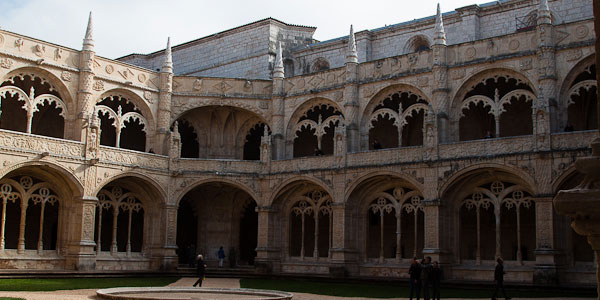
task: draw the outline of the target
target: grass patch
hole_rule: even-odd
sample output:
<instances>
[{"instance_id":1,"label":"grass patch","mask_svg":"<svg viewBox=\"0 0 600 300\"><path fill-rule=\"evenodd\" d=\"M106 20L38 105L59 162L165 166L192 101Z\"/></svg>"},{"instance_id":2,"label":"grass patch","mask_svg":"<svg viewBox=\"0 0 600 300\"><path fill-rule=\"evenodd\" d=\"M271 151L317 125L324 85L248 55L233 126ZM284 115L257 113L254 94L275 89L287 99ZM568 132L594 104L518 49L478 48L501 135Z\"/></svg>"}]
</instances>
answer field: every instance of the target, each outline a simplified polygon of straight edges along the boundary
<instances>
[{"instance_id":1,"label":"grass patch","mask_svg":"<svg viewBox=\"0 0 600 300\"><path fill-rule=\"evenodd\" d=\"M22 298L17 298L5 297L0 297L0 300L26 300Z\"/></svg>"},{"instance_id":2,"label":"grass patch","mask_svg":"<svg viewBox=\"0 0 600 300\"><path fill-rule=\"evenodd\" d=\"M389 298L409 298L409 292L408 283L405 282L396 284L372 283L373 284L359 283L333 283L313 281L293 280L247 279L240 279L240 286L243 288L248 288L274 290L292 292L345 297ZM559 297L563 298L574 297L594 297L594 293L588 291L534 290L521 289L517 290L513 289L507 289L507 295L511 297L528 298L538 298ZM442 298L490 298L493 293L493 288L481 289L452 288L442 285L441 294Z\"/></svg>"},{"instance_id":3,"label":"grass patch","mask_svg":"<svg viewBox=\"0 0 600 300\"><path fill-rule=\"evenodd\" d=\"M180 278L176 277L145 277L143 278L77 278L43 279L4 279L0 280L0 291L47 291L64 290L87 289L96 289L118 287L144 287L157 286L162 287L174 282ZM8 299L19 299L17 298L5 298Z\"/></svg>"}]
</instances>

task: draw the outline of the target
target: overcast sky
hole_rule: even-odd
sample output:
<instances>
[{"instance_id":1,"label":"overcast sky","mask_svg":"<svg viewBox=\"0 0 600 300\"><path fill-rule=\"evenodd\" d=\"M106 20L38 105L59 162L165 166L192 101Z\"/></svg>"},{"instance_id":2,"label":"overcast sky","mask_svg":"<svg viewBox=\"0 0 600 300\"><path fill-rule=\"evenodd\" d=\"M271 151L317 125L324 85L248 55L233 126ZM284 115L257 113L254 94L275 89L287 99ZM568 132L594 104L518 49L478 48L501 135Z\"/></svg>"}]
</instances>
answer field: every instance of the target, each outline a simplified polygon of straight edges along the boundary
<instances>
[{"instance_id":1,"label":"overcast sky","mask_svg":"<svg viewBox=\"0 0 600 300\"><path fill-rule=\"evenodd\" d=\"M169 35L175 45L262 19L272 17L286 23L318 27L313 38L321 41L343 36L348 34L350 24L353 24L356 32L435 15L437 1L441 3L442 12L448 12L463 6L490 2L486 0L367 0L360 1L342 0L304 0L286 1L282 0L210 1L204 0L188 1L166 0L0 0L0 27L6 30L76 49L81 49L89 12L93 11L95 48L98 55L114 59L132 53L150 53L164 48Z\"/></svg>"}]
</instances>

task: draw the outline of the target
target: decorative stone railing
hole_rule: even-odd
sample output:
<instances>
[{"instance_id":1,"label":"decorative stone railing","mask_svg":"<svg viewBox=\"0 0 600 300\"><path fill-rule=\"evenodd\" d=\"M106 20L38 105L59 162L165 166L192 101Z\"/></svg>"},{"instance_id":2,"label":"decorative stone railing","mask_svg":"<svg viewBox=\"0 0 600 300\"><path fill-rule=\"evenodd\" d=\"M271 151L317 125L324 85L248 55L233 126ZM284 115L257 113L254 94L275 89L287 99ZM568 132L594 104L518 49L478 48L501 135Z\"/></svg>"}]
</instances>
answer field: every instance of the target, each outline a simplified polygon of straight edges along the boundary
<instances>
[{"instance_id":1,"label":"decorative stone railing","mask_svg":"<svg viewBox=\"0 0 600 300\"><path fill-rule=\"evenodd\" d=\"M0 129L0 149L13 152L32 153L42 153L47 152L49 155L68 158L83 159L84 144L80 142L56 138L42 136L7 130Z\"/></svg>"},{"instance_id":2,"label":"decorative stone railing","mask_svg":"<svg viewBox=\"0 0 600 300\"><path fill-rule=\"evenodd\" d=\"M268 167L259 161L252 161L225 159L200 159L182 158L170 160L167 156L105 146L100 146L97 155L100 164L115 165L134 168L136 167L167 172L227 174L249 174L268 173L273 174L295 172L308 172L319 170L390 165L428 161L447 160L476 157L488 157L532 153L537 152L534 135L457 142L440 145L432 152L422 146L395 148L349 153L344 157L337 157L332 155L304 157L272 161ZM0 130L0 151L40 154L45 152L49 155L77 160L84 160L84 144L80 142L41 136L6 130ZM588 142L594 137L596 131L578 131L580 132L557 133L551 135L552 151L565 151L585 149L589 148ZM427 158L423 155L428 151L431 152Z\"/></svg>"},{"instance_id":3,"label":"decorative stone railing","mask_svg":"<svg viewBox=\"0 0 600 300\"><path fill-rule=\"evenodd\" d=\"M171 167L171 171L175 171L197 173L203 173L226 174L231 173L242 174L246 173L253 174L259 173L261 169L261 165L260 161L228 160L230 159L201 159L184 158L176 160L175 165Z\"/></svg>"},{"instance_id":4,"label":"decorative stone railing","mask_svg":"<svg viewBox=\"0 0 600 300\"><path fill-rule=\"evenodd\" d=\"M137 167L167 171L169 166L169 158L165 156L130 150L104 146L100 146L98 153L99 162L101 163L119 165L131 167Z\"/></svg>"}]
</instances>

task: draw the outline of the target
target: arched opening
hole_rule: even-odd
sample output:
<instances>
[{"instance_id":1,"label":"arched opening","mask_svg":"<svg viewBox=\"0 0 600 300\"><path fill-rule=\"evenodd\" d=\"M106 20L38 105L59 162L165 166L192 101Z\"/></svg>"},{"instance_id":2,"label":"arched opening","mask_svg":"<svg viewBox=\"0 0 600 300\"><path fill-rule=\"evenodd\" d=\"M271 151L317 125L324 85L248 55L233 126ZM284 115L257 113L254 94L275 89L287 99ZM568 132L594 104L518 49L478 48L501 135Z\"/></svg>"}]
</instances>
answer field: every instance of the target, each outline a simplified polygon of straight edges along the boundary
<instances>
[{"instance_id":1,"label":"arched opening","mask_svg":"<svg viewBox=\"0 0 600 300\"><path fill-rule=\"evenodd\" d=\"M180 134L181 140L181 158L199 158L199 148L198 137L194 128L190 122L183 118L179 118L178 121L178 130Z\"/></svg>"},{"instance_id":2,"label":"arched opening","mask_svg":"<svg viewBox=\"0 0 600 300\"><path fill-rule=\"evenodd\" d=\"M284 260L300 261L327 261L331 254L333 222L332 199L328 192L316 183L305 180L298 180L284 186L277 194L272 206L277 213L272 219L275 227L273 244L283 249Z\"/></svg>"},{"instance_id":3,"label":"arched opening","mask_svg":"<svg viewBox=\"0 0 600 300\"><path fill-rule=\"evenodd\" d=\"M292 59L284 59L283 63L284 65L284 71L285 77L293 77L295 74L294 63Z\"/></svg>"},{"instance_id":4,"label":"arched opening","mask_svg":"<svg viewBox=\"0 0 600 300\"><path fill-rule=\"evenodd\" d=\"M96 210L96 229L95 234L96 246L96 250L99 255L103 251L110 252L111 255L116 255L120 252L130 257L133 253L142 253L144 242L144 220L145 210L149 208L142 201L146 196L139 191L139 186L128 184L129 179L123 179L110 183L102 188L98 194L98 204Z\"/></svg>"},{"instance_id":5,"label":"arched opening","mask_svg":"<svg viewBox=\"0 0 600 300\"><path fill-rule=\"evenodd\" d=\"M248 133L245 138L243 153L243 160L260 160L260 151L261 139L264 134L266 124L262 123L258 123L248 131Z\"/></svg>"},{"instance_id":6,"label":"arched opening","mask_svg":"<svg viewBox=\"0 0 600 300\"><path fill-rule=\"evenodd\" d=\"M96 104L96 111L101 123L101 134L100 141L101 145L110 146L139 151L146 151L146 140L147 122L142 113L135 105L135 104L123 96L119 95L111 95L104 98Z\"/></svg>"},{"instance_id":7,"label":"arched opening","mask_svg":"<svg viewBox=\"0 0 600 300\"><path fill-rule=\"evenodd\" d=\"M379 146L382 148L394 148L399 146L416 146L423 145L423 131L424 117L428 109L428 103L420 96L408 91L399 91L393 93L379 101L374 107L369 118L369 149L373 149ZM380 145L376 146L377 142Z\"/></svg>"},{"instance_id":8,"label":"arched opening","mask_svg":"<svg viewBox=\"0 0 600 300\"><path fill-rule=\"evenodd\" d=\"M220 106L207 106L190 110L181 115L177 120L182 142L182 157L217 159L254 159L259 152L260 142L264 131L260 131L253 127L258 124L265 124L264 120L259 116L252 112L234 107ZM245 158L247 150L251 152L248 152L250 158Z\"/></svg>"},{"instance_id":9,"label":"arched opening","mask_svg":"<svg viewBox=\"0 0 600 300\"><path fill-rule=\"evenodd\" d=\"M395 262L400 263L405 259L409 259L416 256L422 258L424 243L424 215L421 192L412 184L401 178L391 175L376 175L362 181L351 193L347 204L349 211L353 211L357 218L353 225L358 238L355 242L359 245L361 261L382 264Z\"/></svg>"},{"instance_id":10,"label":"arched opening","mask_svg":"<svg viewBox=\"0 0 600 300\"><path fill-rule=\"evenodd\" d=\"M0 128L59 138L64 138L64 115L66 112L66 106L57 90L45 79L32 74L25 75L21 74L12 77L0 84L0 95L1 107Z\"/></svg>"},{"instance_id":11,"label":"arched opening","mask_svg":"<svg viewBox=\"0 0 600 300\"><path fill-rule=\"evenodd\" d=\"M258 226L258 215L255 209L256 203L252 196L242 189L229 183L215 182L200 184L185 194L180 201L178 211L178 228L177 241L179 262L194 262L189 259L199 254L203 254L208 265L216 266L218 259L216 253L221 246L225 249L226 257L226 266L234 266L253 263L257 244Z\"/></svg>"},{"instance_id":12,"label":"arched opening","mask_svg":"<svg viewBox=\"0 0 600 300\"><path fill-rule=\"evenodd\" d=\"M515 175L503 170L491 168L481 168L463 175L449 186L445 192L443 198L456 213L450 215L458 227L448 231L457 233L454 239L456 250L456 260L465 264L484 265L495 265L495 257L501 257L505 260L513 260L521 264L525 261L535 260L536 236L536 225L535 200L528 184Z\"/></svg>"},{"instance_id":13,"label":"arched opening","mask_svg":"<svg viewBox=\"0 0 600 300\"><path fill-rule=\"evenodd\" d=\"M312 72L318 72L325 71L330 69L330 65L328 61L324 58L318 58L313 62L312 67Z\"/></svg>"},{"instance_id":14,"label":"arched opening","mask_svg":"<svg viewBox=\"0 0 600 300\"><path fill-rule=\"evenodd\" d=\"M424 36L421 35L417 35L408 40L407 44L406 44L404 53L410 53L423 51L427 51L431 49L429 40Z\"/></svg>"},{"instance_id":15,"label":"arched opening","mask_svg":"<svg viewBox=\"0 0 600 300\"><path fill-rule=\"evenodd\" d=\"M293 142L293 157L298 157L318 155L329 155L333 154L333 137L335 128L339 123L341 113L333 106L326 104L320 104L308 109L292 129L295 134Z\"/></svg>"},{"instance_id":16,"label":"arched opening","mask_svg":"<svg viewBox=\"0 0 600 300\"><path fill-rule=\"evenodd\" d=\"M589 66L573 80L568 92L567 113L568 120L564 130L568 131L593 130L598 128L597 111L597 94L596 71L595 63Z\"/></svg>"},{"instance_id":17,"label":"arched opening","mask_svg":"<svg viewBox=\"0 0 600 300\"><path fill-rule=\"evenodd\" d=\"M471 89L465 94L459 109L459 137L461 141L485 138L529 135L533 133L532 106L535 99L532 88L522 80L505 74L489 75L473 85Z\"/></svg>"}]
</instances>

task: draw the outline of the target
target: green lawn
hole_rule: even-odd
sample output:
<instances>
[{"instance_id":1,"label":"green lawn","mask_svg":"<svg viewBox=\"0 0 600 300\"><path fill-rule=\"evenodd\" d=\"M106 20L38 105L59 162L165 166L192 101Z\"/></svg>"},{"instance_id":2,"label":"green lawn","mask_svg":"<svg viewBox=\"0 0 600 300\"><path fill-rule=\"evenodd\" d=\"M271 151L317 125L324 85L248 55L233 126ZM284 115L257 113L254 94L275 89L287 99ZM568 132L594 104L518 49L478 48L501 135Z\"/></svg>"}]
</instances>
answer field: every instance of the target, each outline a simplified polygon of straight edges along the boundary
<instances>
[{"instance_id":1,"label":"green lawn","mask_svg":"<svg viewBox=\"0 0 600 300\"><path fill-rule=\"evenodd\" d=\"M5 297L0 297L0 300L26 300L22 298L17 298Z\"/></svg>"},{"instance_id":2,"label":"green lawn","mask_svg":"<svg viewBox=\"0 0 600 300\"><path fill-rule=\"evenodd\" d=\"M150 277L146 278L79 278L57 279L4 279L0 280L0 291L46 291L63 290L86 289L95 289L117 287L137 287L164 286L174 282L180 278L177 277ZM0 298L0 299L16 299L14 298Z\"/></svg>"},{"instance_id":3,"label":"green lawn","mask_svg":"<svg viewBox=\"0 0 600 300\"><path fill-rule=\"evenodd\" d=\"M292 280L241 279L240 284L242 288L266 289L293 292L335 296L350 297L388 298L409 297L408 283L399 283L398 285L388 284L344 283L330 283L314 281ZM525 298L568 297L595 297L595 294L591 292L557 291L531 290L521 289L517 290L507 289L508 296L513 297ZM451 288L442 286L441 293L442 298L490 298L493 293L493 289L463 289Z\"/></svg>"}]
</instances>

